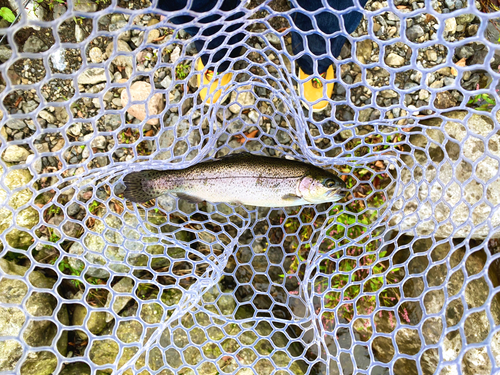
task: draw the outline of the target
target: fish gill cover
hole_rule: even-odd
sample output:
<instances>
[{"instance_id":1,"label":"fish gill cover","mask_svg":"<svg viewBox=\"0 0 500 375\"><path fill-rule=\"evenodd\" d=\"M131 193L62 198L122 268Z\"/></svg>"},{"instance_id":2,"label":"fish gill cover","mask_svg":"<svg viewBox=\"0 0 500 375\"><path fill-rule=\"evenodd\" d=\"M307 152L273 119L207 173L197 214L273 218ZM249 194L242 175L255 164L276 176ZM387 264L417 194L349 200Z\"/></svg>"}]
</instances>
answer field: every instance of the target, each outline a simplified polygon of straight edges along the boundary
<instances>
[{"instance_id":1,"label":"fish gill cover","mask_svg":"<svg viewBox=\"0 0 500 375\"><path fill-rule=\"evenodd\" d=\"M47 0L9 1L0 3L1 46L0 197L0 372L15 374L339 374L487 374L500 372L499 230L500 218L500 134L497 91L500 65L498 6L496 1L308 1L227 1L199 8L199 1ZM241 151L299 160L336 172L352 190L347 199L334 204L272 209L204 202L195 204L167 195L141 205L123 199L123 175L144 169L179 169ZM312 102L303 99L311 87L322 93Z\"/></svg>"}]
</instances>

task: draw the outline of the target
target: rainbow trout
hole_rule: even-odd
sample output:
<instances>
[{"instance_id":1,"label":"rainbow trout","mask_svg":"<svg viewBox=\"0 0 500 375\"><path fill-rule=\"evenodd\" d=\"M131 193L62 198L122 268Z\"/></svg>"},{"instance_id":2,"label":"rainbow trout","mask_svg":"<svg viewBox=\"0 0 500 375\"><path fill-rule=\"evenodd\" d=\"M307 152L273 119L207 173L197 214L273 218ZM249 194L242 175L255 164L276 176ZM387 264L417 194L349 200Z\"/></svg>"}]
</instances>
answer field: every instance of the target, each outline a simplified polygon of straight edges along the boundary
<instances>
[{"instance_id":1,"label":"rainbow trout","mask_svg":"<svg viewBox=\"0 0 500 375\"><path fill-rule=\"evenodd\" d=\"M181 170L146 170L127 174L124 178L125 189L124 197L133 202L145 202L167 193L174 193L180 198L195 203L206 201L217 203L241 204L265 207L280 207L304 205L338 201L344 197L347 191L345 183L336 175L317 167L302 162L243 153L238 154L212 161L203 162Z\"/></svg>"}]
</instances>

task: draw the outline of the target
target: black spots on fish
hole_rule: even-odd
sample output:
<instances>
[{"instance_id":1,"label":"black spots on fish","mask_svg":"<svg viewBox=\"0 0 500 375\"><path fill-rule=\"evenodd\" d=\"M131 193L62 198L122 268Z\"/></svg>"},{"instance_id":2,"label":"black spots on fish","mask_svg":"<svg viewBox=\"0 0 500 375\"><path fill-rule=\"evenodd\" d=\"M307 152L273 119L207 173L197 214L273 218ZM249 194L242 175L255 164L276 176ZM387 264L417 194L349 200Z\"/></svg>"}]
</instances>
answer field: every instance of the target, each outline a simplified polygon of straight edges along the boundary
<instances>
[{"instance_id":1,"label":"black spots on fish","mask_svg":"<svg viewBox=\"0 0 500 375\"><path fill-rule=\"evenodd\" d=\"M126 175L123 180L126 188L123 194L126 199L132 202L140 203L141 202L145 202L158 197L164 193L159 190L153 188L148 185L151 180L151 176L157 171L141 171L139 172L133 172Z\"/></svg>"}]
</instances>

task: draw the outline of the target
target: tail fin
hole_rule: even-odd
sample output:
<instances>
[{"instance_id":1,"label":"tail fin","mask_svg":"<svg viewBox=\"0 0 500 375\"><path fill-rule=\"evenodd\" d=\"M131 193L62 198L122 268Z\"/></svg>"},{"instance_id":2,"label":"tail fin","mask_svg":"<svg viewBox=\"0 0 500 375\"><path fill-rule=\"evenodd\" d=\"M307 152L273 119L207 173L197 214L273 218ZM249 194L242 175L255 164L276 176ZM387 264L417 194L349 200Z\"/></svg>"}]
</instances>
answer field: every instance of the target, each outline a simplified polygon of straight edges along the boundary
<instances>
[{"instance_id":1,"label":"tail fin","mask_svg":"<svg viewBox=\"0 0 500 375\"><path fill-rule=\"evenodd\" d=\"M126 199L132 202L140 203L145 202L158 197L166 192L158 189L154 189L152 186L148 186L148 182L151 181L152 177L158 177L158 171L148 170L144 170L146 171L133 172L126 175L123 180L126 187L126 189L123 193Z\"/></svg>"}]
</instances>

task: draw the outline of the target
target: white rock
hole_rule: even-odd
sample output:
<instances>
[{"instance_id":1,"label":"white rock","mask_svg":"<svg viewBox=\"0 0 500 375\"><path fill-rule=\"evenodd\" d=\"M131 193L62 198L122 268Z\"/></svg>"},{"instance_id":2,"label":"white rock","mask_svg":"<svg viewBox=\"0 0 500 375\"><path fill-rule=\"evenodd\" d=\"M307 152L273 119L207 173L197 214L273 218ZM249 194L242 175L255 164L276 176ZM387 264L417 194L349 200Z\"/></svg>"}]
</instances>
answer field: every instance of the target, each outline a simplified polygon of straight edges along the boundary
<instances>
[{"instance_id":1,"label":"white rock","mask_svg":"<svg viewBox=\"0 0 500 375\"><path fill-rule=\"evenodd\" d=\"M39 116L43 119L47 121L48 123L55 124L56 120L56 117L52 114L49 112L45 110L43 110L39 112Z\"/></svg>"},{"instance_id":2,"label":"white rock","mask_svg":"<svg viewBox=\"0 0 500 375\"><path fill-rule=\"evenodd\" d=\"M98 47L94 47L90 49L89 54L90 60L94 63L98 63L102 62L103 58L103 55L101 49Z\"/></svg>"},{"instance_id":3,"label":"white rock","mask_svg":"<svg viewBox=\"0 0 500 375\"><path fill-rule=\"evenodd\" d=\"M78 42L79 42L83 41L86 37L86 35L82 28L77 24L75 24L75 37L77 41Z\"/></svg>"},{"instance_id":4,"label":"white rock","mask_svg":"<svg viewBox=\"0 0 500 375\"><path fill-rule=\"evenodd\" d=\"M29 1L25 8L27 15L28 20L29 20L43 21L44 15L45 17L45 12L44 8L37 3ZM32 28L36 30L40 30L40 27L31 25Z\"/></svg>"},{"instance_id":5,"label":"white rock","mask_svg":"<svg viewBox=\"0 0 500 375\"><path fill-rule=\"evenodd\" d=\"M122 67L133 67L133 58L131 53L127 55L120 55L115 57L113 61L114 65ZM117 52L132 52L132 50L128 43L124 40L118 39L116 49L117 47ZM114 48L111 42L107 47L106 51L107 57L111 57L113 53L113 48Z\"/></svg>"},{"instance_id":6,"label":"white rock","mask_svg":"<svg viewBox=\"0 0 500 375\"><path fill-rule=\"evenodd\" d=\"M390 66L396 67L403 66L405 61L404 57L402 57L394 53L390 53L385 59L385 63Z\"/></svg>"},{"instance_id":7,"label":"white rock","mask_svg":"<svg viewBox=\"0 0 500 375\"><path fill-rule=\"evenodd\" d=\"M55 69L60 70L58 71L63 71L65 70L67 66L65 58L65 53L66 49L61 48L57 50L52 54L50 56L51 61Z\"/></svg>"},{"instance_id":8,"label":"white rock","mask_svg":"<svg viewBox=\"0 0 500 375\"><path fill-rule=\"evenodd\" d=\"M179 59L181 51L179 47L180 46L176 46L172 52L170 56L172 63L174 63Z\"/></svg>"},{"instance_id":9,"label":"white rock","mask_svg":"<svg viewBox=\"0 0 500 375\"><path fill-rule=\"evenodd\" d=\"M6 162L23 162L27 160L27 158L30 154L30 152L23 148L16 145L10 145L5 151L2 157L2 159Z\"/></svg>"},{"instance_id":10,"label":"white rock","mask_svg":"<svg viewBox=\"0 0 500 375\"><path fill-rule=\"evenodd\" d=\"M103 136L97 136L92 142L92 147L94 147L100 149L104 149L106 146L107 142L105 137Z\"/></svg>"},{"instance_id":11,"label":"white rock","mask_svg":"<svg viewBox=\"0 0 500 375\"><path fill-rule=\"evenodd\" d=\"M170 88L172 81L171 77L168 74L160 83L160 85L166 89Z\"/></svg>"},{"instance_id":12,"label":"white rock","mask_svg":"<svg viewBox=\"0 0 500 375\"><path fill-rule=\"evenodd\" d=\"M428 60L433 62L436 61L437 61L438 56L436 51L432 49L430 49L426 51L426 56Z\"/></svg>"},{"instance_id":13,"label":"white rock","mask_svg":"<svg viewBox=\"0 0 500 375\"><path fill-rule=\"evenodd\" d=\"M251 110L248 115L248 116L253 123L256 125L259 119L258 113L254 110Z\"/></svg>"},{"instance_id":14,"label":"white rock","mask_svg":"<svg viewBox=\"0 0 500 375\"><path fill-rule=\"evenodd\" d=\"M457 23L455 17L452 17L445 20L445 32L447 32L449 34L454 34L456 31L457 27Z\"/></svg>"},{"instance_id":15,"label":"white rock","mask_svg":"<svg viewBox=\"0 0 500 375\"><path fill-rule=\"evenodd\" d=\"M90 68L80 74L77 80L79 85L80 84L87 84L94 85L101 82L106 82L105 68Z\"/></svg>"},{"instance_id":16,"label":"white rock","mask_svg":"<svg viewBox=\"0 0 500 375\"><path fill-rule=\"evenodd\" d=\"M34 154L30 154L27 158L26 160L26 164L30 165L34 168L37 173L41 173L42 171L42 163L41 158L37 158L35 161L35 156Z\"/></svg>"},{"instance_id":17,"label":"white rock","mask_svg":"<svg viewBox=\"0 0 500 375\"><path fill-rule=\"evenodd\" d=\"M164 108L164 98L162 93L158 93L149 98L152 88L149 83L142 81L137 81L130 86L130 90L132 98L132 101L148 101L148 108L149 116L156 115L162 112ZM142 121L146 119L146 108L145 104L135 104L127 108L127 112L134 117ZM121 97L122 106L125 107L128 105L129 101L127 90L122 90ZM159 123L159 118L154 118L147 121L148 124L155 125Z\"/></svg>"},{"instance_id":18,"label":"white rock","mask_svg":"<svg viewBox=\"0 0 500 375\"><path fill-rule=\"evenodd\" d=\"M251 85L246 85L234 90L231 94L231 102L236 102L240 104L233 104L229 106L229 110L233 113L236 114L240 112L241 108L246 106L250 106L254 104L256 99L253 93Z\"/></svg>"},{"instance_id":19,"label":"white rock","mask_svg":"<svg viewBox=\"0 0 500 375\"><path fill-rule=\"evenodd\" d=\"M430 93L426 90L422 89L419 92L419 99L421 100L425 100L429 98L430 97Z\"/></svg>"},{"instance_id":20,"label":"white rock","mask_svg":"<svg viewBox=\"0 0 500 375\"><path fill-rule=\"evenodd\" d=\"M18 11L19 8L16 0L8 0L9 6L14 12Z\"/></svg>"}]
</instances>

